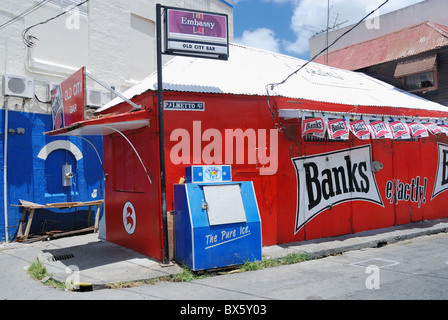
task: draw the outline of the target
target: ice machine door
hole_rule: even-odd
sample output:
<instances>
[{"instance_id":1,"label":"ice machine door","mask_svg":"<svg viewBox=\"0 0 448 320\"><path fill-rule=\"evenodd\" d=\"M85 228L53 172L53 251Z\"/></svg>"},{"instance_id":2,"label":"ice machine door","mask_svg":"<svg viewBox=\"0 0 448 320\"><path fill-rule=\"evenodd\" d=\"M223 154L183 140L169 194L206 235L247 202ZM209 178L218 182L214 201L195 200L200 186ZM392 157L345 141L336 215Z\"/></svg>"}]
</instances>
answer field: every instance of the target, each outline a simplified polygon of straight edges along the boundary
<instances>
[{"instance_id":1,"label":"ice machine door","mask_svg":"<svg viewBox=\"0 0 448 320\"><path fill-rule=\"evenodd\" d=\"M205 200L207 205L207 210L210 226L238 223L243 223L247 221L246 215L241 194L241 189L239 184L230 184L226 185L204 185L203 187Z\"/></svg>"}]
</instances>

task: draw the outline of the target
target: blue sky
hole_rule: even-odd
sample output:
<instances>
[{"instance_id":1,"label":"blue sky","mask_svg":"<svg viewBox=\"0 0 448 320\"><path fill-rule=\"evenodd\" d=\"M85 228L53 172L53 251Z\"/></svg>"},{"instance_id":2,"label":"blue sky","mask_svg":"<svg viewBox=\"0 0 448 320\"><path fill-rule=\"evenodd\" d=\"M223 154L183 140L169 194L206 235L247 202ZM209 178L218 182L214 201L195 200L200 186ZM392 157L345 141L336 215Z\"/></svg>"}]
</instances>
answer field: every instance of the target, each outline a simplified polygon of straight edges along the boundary
<instances>
[{"instance_id":1,"label":"blue sky","mask_svg":"<svg viewBox=\"0 0 448 320\"><path fill-rule=\"evenodd\" d=\"M309 60L309 50L308 39L312 36L326 28L327 18L327 0L234 0L234 32L235 42L259 48L286 54ZM330 26L347 21L343 26L348 26L357 22L367 14L384 2L386 0L330 0ZM389 0L388 4L381 8L379 14L384 14L423 1L421 0Z\"/></svg>"}]
</instances>

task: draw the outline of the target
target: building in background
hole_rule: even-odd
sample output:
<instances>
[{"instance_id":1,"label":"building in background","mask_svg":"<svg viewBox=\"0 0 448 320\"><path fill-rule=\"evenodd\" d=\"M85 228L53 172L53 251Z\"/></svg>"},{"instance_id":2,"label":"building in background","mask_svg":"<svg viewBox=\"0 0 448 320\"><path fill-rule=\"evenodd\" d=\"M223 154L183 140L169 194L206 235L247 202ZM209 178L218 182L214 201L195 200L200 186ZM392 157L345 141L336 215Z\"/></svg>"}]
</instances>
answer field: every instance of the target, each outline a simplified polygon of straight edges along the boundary
<instances>
[{"instance_id":1,"label":"building in background","mask_svg":"<svg viewBox=\"0 0 448 320\"><path fill-rule=\"evenodd\" d=\"M446 13L448 10L448 2L445 0L426 0L419 3L385 14L381 14L381 10L364 23L362 23L347 35L338 40L336 44L329 49L330 52L372 39L427 21L442 25L448 25L448 17ZM309 39L310 49L310 57L314 57L319 52L326 47L326 33L322 33ZM352 25L329 31L328 36L330 44L348 30L354 26ZM371 11L366 7L366 14Z\"/></svg>"},{"instance_id":2,"label":"building in background","mask_svg":"<svg viewBox=\"0 0 448 320\"><path fill-rule=\"evenodd\" d=\"M381 80L394 86L436 102L448 106L448 27L427 21L380 37L359 43L331 52L328 56L324 55L314 60L319 63L324 64L328 61L328 65L348 70L362 72Z\"/></svg>"},{"instance_id":3,"label":"building in background","mask_svg":"<svg viewBox=\"0 0 448 320\"><path fill-rule=\"evenodd\" d=\"M25 1L3 0L0 9L0 73L3 77L0 96L0 181L3 191L0 197L0 241L14 240L23 210L10 205L18 205L20 199L42 204L52 203L88 201L104 198L104 174L102 166L102 139L97 137L74 138L51 138L42 134L52 129L50 94L52 88L66 79L82 67L104 83L120 92L125 91L156 70L155 6L158 1L164 5L224 13L229 16L229 34L233 35L233 10L232 1L216 0L179 0L155 1L133 0L126 1L114 0L61 0ZM65 212L39 212L33 220L32 232L55 230L73 230L85 225L87 214L73 210ZM89 79L86 83L88 112L102 106L113 98L110 93L97 83ZM62 186L62 167L66 165L71 165L74 176L71 187Z\"/></svg>"},{"instance_id":4,"label":"building in background","mask_svg":"<svg viewBox=\"0 0 448 320\"><path fill-rule=\"evenodd\" d=\"M448 65L448 16L444 13L448 8L448 2L441 0L427 0L390 13L373 17L355 28L347 35L339 39L329 50L318 57L315 62L349 70L363 72L387 83L444 105L448 105ZM326 40L326 34L310 38L310 53L312 57L325 48ZM329 32L328 36L330 44L353 26L349 26Z\"/></svg>"}]
</instances>

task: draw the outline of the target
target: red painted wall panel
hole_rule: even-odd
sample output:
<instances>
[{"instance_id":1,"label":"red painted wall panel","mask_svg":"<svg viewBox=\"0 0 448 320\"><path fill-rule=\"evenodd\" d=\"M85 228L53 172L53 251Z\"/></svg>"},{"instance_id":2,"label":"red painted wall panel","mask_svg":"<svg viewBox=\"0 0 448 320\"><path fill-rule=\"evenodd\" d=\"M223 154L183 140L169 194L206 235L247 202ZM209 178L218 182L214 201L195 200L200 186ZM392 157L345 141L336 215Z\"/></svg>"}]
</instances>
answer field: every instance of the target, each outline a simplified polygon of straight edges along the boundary
<instances>
[{"instance_id":1,"label":"red painted wall panel","mask_svg":"<svg viewBox=\"0 0 448 320\"><path fill-rule=\"evenodd\" d=\"M233 180L250 180L254 182L262 219L263 233L263 244L268 245L314 239L388 227L411 222L420 221L426 217L431 218L446 217L447 213L440 209L437 204L423 204L409 200L392 201L385 198L386 186L389 181L400 180L412 187L412 180L420 177L419 185L423 185L424 176L428 179L426 194L428 203L431 191L430 187L434 182L434 173L436 169L437 150L436 141L447 141L445 136L426 138L408 142L393 141L388 139L361 141L352 136L348 142L306 142L302 140L298 123L291 123L285 133L279 134L278 153L278 172L272 176L260 176L258 165L242 164L233 164ZM363 145L371 145L372 159L384 164L384 169L374 175L384 206L362 201L355 201L338 204L313 218L305 227L295 234L294 227L297 210L297 177L291 158L324 153ZM181 111L165 111L165 120L167 152L179 142L170 140L170 133L174 130L182 128L194 135L192 121L201 121L201 133L212 128L219 130L224 137L224 129L273 129L273 124L264 97L232 97L217 95L205 95L168 93L166 100L204 101L206 108L204 112ZM170 155L167 153L168 180L168 200L172 202L171 185L184 175L183 170L187 164L174 165L169 163ZM191 164L204 164L199 157L191 157ZM201 150L209 144L205 140L201 145ZM192 153L195 146L191 143ZM436 198L437 203L443 201ZM417 181L413 181L416 188ZM438 196L442 199L447 196Z\"/></svg>"},{"instance_id":2,"label":"red painted wall panel","mask_svg":"<svg viewBox=\"0 0 448 320\"><path fill-rule=\"evenodd\" d=\"M286 130L278 134L278 147L268 143L274 129L266 97L254 97L195 93L165 92L165 101L186 101L203 102L206 109L201 111L169 110L164 111L165 125L165 144L168 211L173 210L173 185L183 178L185 166L207 164L231 164L233 181L253 181L261 215L263 246L322 238L388 227L413 222L448 217L448 210L444 208L448 197L448 192L442 192L431 200L438 164L438 143L448 144L448 138L443 134L413 141L396 141L388 139L372 140L360 140L351 135L347 142L328 142L304 141L301 135L299 119L284 121ZM154 185L148 185L145 175L135 170L135 181L124 179L118 171L113 173L118 184L124 185L128 189L144 189L144 193L116 191L112 185L112 176L106 183L107 236L111 241L133 247L138 251L159 259L163 257L162 225L160 213L160 201L157 129L157 113L153 93L149 92L139 97L139 101L152 111L151 127L136 134L133 141L150 170ZM318 213L301 228L297 229L299 198L299 184L307 183L300 180L292 159L304 158L324 154L354 154L360 150L370 150L371 160L383 163L384 167L381 171L371 174L374 180L363 180L369 173L364 171L365 161L349 168L349 163L328 163L325 168L331 171L341 165L346 170L356 169L355 175L359 181L360 191L368 183L371 191L380 198L375 200L344 200ZM260 175L262 165L259 160L252 164L250 155L261 147L258 139L253 147L245 140L244 159L240 164L236 156L241 150L234 144L232 150L234 157L228 161L225 147L229 144L225 130L238 130L254 133L257 139L265 132L268 149L277 148L279 162L274 175ZM112 142L113 138L105 138L105 163L107 172L112 172L113 163L122 157L125 161L123 172L131 172L140 165L124 150L114 150ZM354 106L332 105L306 101L293 104L282 98L271 98L270 102L273 107L281 108L350 111ZM122 225L122 208L125 201L135 202L135 210L141 212L137 217L144 225L131 239L125 232ZM405 111L391 108L376 109L362 106L355 111L362 113L400 114ZM433 113L419 110L420 115L447 116L443 113ZM223 140L214 140L217 135ZM220 145L222 153L216 151Z\"/></svg>"},{"instance_id":3,"label":"red painted wall panel","mask_svg":"<svg viewBox=\"0 0 448 320\"><path fill-rule=\"evenodd\" d=\"M138 158L127 141L119 134L104 137L104 160L105 170L108 175L106 182L106 240L118 244L159 260L163 260L163 237L160 204L160 192L158 140L153 127L124 133L136 149L143 161L153 183L151 185ZM126 230L123 220L123 211L128 202L132 203L131 216L128 222L136 225L134 232L130 235Z\"/></svg>"}]
</instances>

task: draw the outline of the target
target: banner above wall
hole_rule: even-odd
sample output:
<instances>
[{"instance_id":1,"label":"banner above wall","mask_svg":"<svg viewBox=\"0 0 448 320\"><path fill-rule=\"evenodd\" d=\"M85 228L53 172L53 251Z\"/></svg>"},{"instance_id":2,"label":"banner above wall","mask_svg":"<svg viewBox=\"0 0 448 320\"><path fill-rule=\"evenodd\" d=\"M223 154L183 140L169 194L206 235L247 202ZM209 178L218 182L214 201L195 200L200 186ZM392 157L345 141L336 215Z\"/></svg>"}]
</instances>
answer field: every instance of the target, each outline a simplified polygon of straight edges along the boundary
<instances>
[{"instance_id":1,"label":"banner above wall","mask_svg":"<svg viewBox=\"0 0 448 320\"><path fill-rule=\"evenodd\" d=\"M445 133L448 137L448 127L443 120L423 118L413 118L403 117L397 118L369 115L352 115L348 116L335 114L330 114L314 112L301 112L302 126L302 136L314 136L320 138L328 137L333 140L348 140L350 131L356 137L362 140L369 139L394 139L398 140L429 137L429 133L434 134Z\"/></svg>"}]
</instances>

